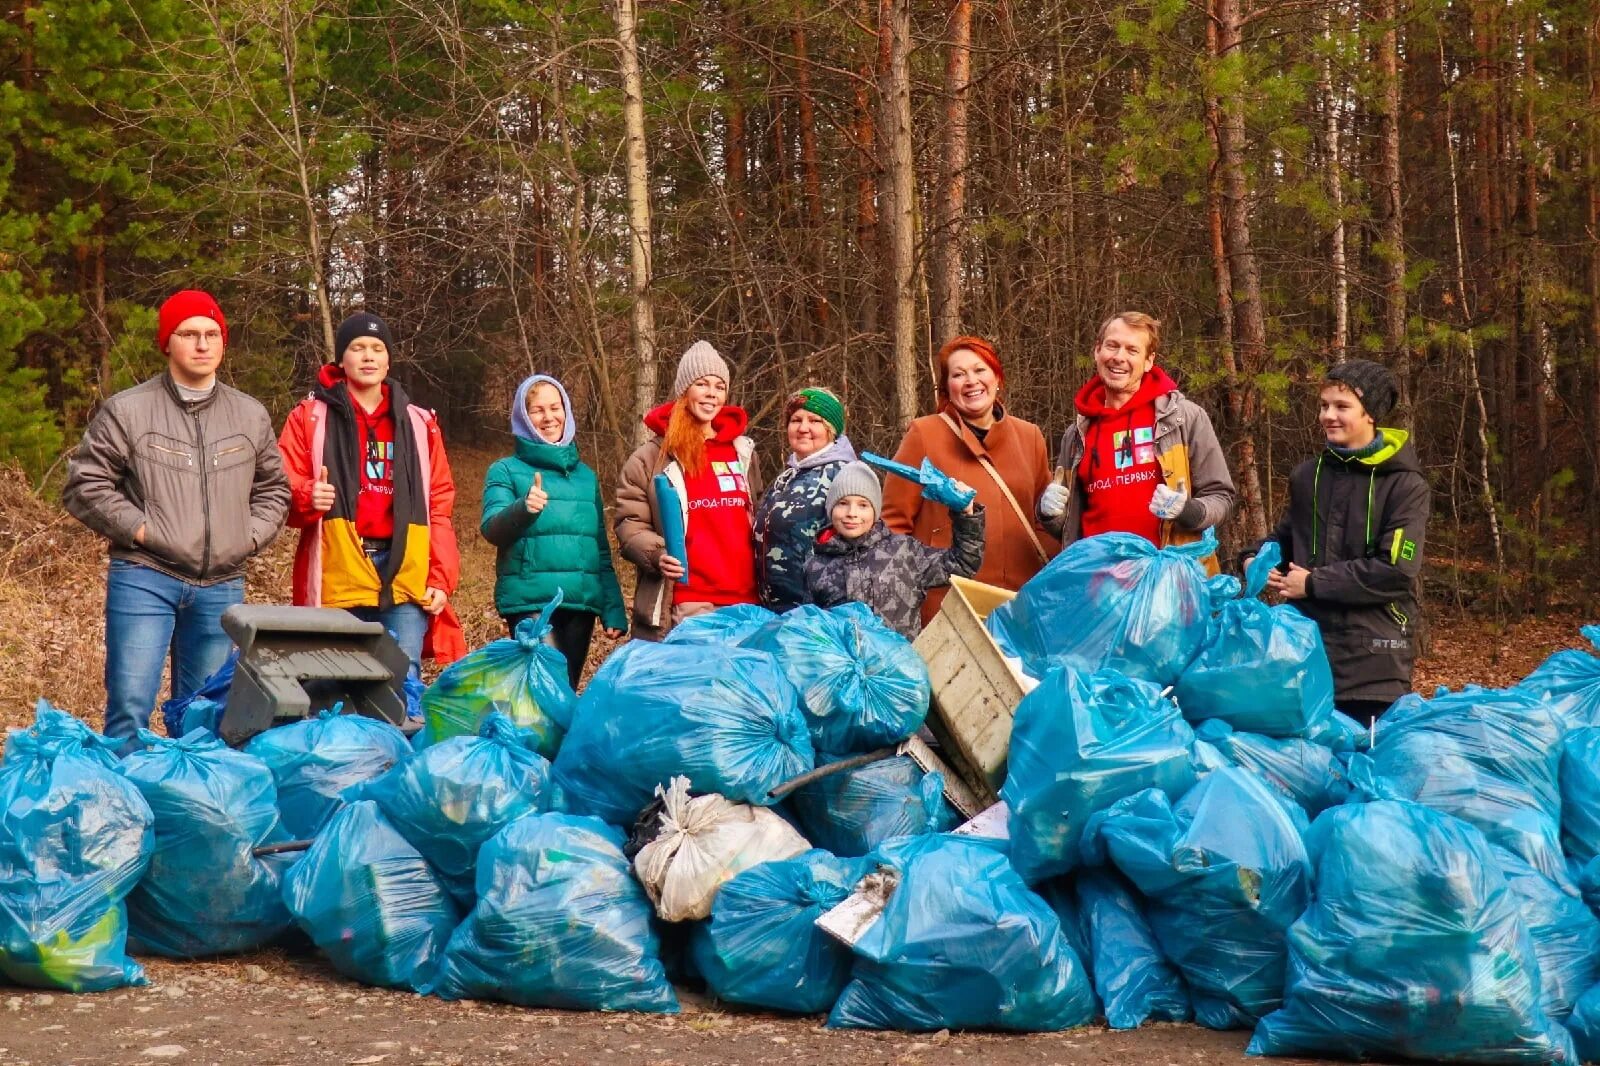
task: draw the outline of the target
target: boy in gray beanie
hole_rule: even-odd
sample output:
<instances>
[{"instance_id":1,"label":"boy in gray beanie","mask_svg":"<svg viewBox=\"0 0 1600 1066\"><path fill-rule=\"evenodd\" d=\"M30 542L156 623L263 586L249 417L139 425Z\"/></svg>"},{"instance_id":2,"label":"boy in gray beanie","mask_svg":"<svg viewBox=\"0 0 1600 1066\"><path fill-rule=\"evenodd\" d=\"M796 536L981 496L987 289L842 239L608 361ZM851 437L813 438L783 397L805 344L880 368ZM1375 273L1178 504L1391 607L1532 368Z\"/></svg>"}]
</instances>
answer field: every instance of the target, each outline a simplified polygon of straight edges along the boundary
<instances>
[{"instance_id":1,"label":"boy in gray beanie","mask_svg":"<svg viewBox=\"0 0 1600 1066\"><path fill-rule=\"evenodd\" d=\"M922 600L928 590L948 585L952 576L971 577L981 566L984 548L985 509L974 501L964 512L952 513L952 545L946 549L929 548L909 535L891 532L881 520L882 492L876 472L860 461L845 465L831 483L825 501L831 525L817 537L816 548L805 569L806 588L812 602L825 608L848 602L863 602L909 640L919 633ZM959 492L968 487L956 482Z\"/></svg>"}]
</instances>

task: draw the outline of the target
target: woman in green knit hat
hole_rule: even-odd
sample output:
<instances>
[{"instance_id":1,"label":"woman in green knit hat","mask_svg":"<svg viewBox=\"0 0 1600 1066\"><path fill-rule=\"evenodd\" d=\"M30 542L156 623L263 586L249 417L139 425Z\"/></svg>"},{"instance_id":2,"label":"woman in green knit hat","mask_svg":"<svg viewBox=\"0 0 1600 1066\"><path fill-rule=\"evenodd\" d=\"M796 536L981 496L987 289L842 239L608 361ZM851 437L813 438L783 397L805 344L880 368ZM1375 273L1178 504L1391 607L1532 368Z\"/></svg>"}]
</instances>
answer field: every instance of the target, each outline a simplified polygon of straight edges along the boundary
<instances>
[{"instance_id":1,"label":"woman in green knit hat","mask_svg":"<svg viewBox=\"0 0 1600 1066\"><path fill-rule=\"evenodd\" d=\"M608 637L620 637L627 628L627 614L613 564L598 479L591 468L579 460L575 437L575 421L565 387L552 376L536 374L521 382L512 405L511 425L515 439L514 455L496 461L486 473L480 528L485 538L497 547L495 605L513 636L518 622L543 608L559 590L564 604L553 613L551 641L567 660L570 684L577 689L597 619Z\"/></svg>"},{"instance_id":2,"label":"woman in green knit hat","mask_svg":"<svg viewBox=\"0 0 1600 1066\"><path fill-rule=\"evenodd\" d=\"M785 406L786 440L791 451L785 468L759 503L755 516L758 580L763 605L780 612L810 601L805 589L804 571L818 533L829 524L825 498L834 477L844 466L858 457L845 432L845 409L839 398L827 389L808 386L790 396Z\"/></svg>"}]
</instances>

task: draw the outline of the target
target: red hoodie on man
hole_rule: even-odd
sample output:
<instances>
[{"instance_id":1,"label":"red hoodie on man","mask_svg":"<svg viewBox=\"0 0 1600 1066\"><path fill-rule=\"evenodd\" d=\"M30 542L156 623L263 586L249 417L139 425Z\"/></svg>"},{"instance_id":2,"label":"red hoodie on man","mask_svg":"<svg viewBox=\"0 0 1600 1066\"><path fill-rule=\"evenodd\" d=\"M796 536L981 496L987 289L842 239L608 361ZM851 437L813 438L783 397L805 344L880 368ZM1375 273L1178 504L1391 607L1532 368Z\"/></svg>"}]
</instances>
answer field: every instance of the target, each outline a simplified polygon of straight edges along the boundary
<instances>
[{"instance_id":1,"label":"red hoodie on man","mask_svg":"<svg viewBox=\"0 0 1600 1066\"><path fill-rule=\"evenodd\" d=\"M758 602L751 514L752 506L744 465L734 444L748 426L748 416L742 408L725 405L711 423L715 434L706 441L706 464L699 472L684 471L687 496L686 550L688 557L688 583L677 586L673 594L676 603L710 603L720 606ZM671 401L648 412L643 421L651 431L664 438L673 406Z\"/></svg>"},{"instance_id":2,"label":"red hoodie on man","mask_svg":"<svg viewBox=\"0 0 1600 1066\"><path fill-rule=\"evenodd\" d=\"M1107 406L1105 384L1097 375L1084 385L1074 399L1078 413L1091 421L1085 435L1084 455L1076 474L1085 492L1081 531L1085 537L1107 532L1135 533L1158 545L1161 520L1148 509L1155 488L1164 481L1155 443L1155 402L1160 396L1177 390L1177 384L1161 369L1153 366L1132 398L1119 409Z\"/></svg>"}]
</instances>

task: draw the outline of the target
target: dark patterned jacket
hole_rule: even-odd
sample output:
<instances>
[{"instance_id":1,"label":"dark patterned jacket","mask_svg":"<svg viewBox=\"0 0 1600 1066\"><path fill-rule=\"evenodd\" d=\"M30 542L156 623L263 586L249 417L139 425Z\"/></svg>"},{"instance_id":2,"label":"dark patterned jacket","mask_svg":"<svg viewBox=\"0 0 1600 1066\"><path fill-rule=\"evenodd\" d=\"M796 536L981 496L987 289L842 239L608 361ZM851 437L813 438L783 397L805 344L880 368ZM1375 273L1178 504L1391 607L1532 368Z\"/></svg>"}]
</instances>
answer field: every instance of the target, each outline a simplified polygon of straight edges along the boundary
<instances>
[{"instance_id":1,"label":"dark patterned jacket","mask_svg":"<svg viewBox=\"0 0 1600 1066\"><path fill-rule=\"evenodd\" d=\"M805 565L811 555L816 536L829 525L824 501L835 474L858 457L847 436L841 436L826 447L799 461L793 455L761 500L755 512L754 523L757 546L757 571L762 603L774 611L784 611L806 602Z\"/></svg>"},{"instance_id":2,"label":"dark patterned jacket","mask_svg":"<svg viewBox=\"0 0 1600 1066\"><path fill-rule=\"evenodd\" d=\"M985 510L979 504L972 514L952 514L952 546L942 549L929 547L911 536L890 531L881 519L864 535L852 541L835 535L831 528L823 531L805 568L806 588L812 602L825 608L852 601L866 604L882 617L887 624L911 640L920 630L920 611L926 591L947 585L952 576L971 577L981 567L984 549Z\"/></svg>"}]
</instances>

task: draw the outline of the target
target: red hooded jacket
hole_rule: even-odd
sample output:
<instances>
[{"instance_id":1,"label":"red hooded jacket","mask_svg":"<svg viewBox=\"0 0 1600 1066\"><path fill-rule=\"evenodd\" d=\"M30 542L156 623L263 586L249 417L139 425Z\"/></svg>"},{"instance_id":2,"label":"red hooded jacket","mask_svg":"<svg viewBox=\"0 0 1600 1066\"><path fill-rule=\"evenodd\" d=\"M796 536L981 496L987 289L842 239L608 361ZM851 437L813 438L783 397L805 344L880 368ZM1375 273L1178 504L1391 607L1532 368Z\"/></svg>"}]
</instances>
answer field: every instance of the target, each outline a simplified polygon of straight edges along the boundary
<instances>
[{"instance_id":1,"label":"red hooded jacket","mask_svg":"<svg viewBox=\"0 0 1600 1066\"><path fill-rule=\"evenodd\" d=\"M1091 378L1077 393L1074 403L1079 414L1091 421L1085 437L1084 455L1075 474L1084 488L1083 537L1112 531L1136 534L1159 545L1161 520L1148 509L1155 488L1164 482L1155 439L1155 403L1158 398L1177 389L1176 383L1159 367L1149 369L1134 396L1118 409L1107 406L1105 384L1098 376Z\"/></svg>"}]
</instances>

